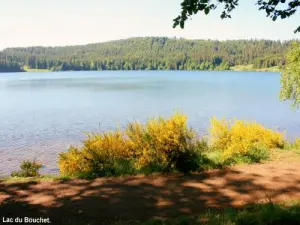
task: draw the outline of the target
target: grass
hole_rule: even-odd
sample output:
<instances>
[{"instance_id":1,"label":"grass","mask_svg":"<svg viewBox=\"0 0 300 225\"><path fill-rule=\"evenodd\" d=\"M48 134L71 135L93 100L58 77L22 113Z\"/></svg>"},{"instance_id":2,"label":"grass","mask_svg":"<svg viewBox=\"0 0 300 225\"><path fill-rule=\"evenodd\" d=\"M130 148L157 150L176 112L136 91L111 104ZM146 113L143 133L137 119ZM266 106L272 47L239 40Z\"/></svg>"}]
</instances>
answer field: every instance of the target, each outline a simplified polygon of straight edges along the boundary
<instances>
[{"instance_id":1,"label":"grass","mask_svg":"<svg viewBox=\"0 0 300 225\"><path fill-rule=\"evenodd\" d=\"M267 68L255 69L252 64L248 65L239 65L231 67L230 69L234 71L247 71L264 72L280 72L280 68L279 70L278 66L271 67Z\"/></svg>"},{"instance_id":2,"label":"grass","mask_svg":"<svg viewBox=\"0 0 300 225\"><path fill-rule=\"evenodd\" d=\"M120 221L112 223L112 225L170 225L203 225L201 224L210 225L278 225L287 224L291 225L296 224L300 224L300 201L295 201L283 202L279 204L274 204L271 202L263 204L257 204L249 206L239 209L228 208L222 211L214 210L207 210L207 212L197 216L183 216L175 218L169 219L152 219L148 221L144 222L140 221Z\"/></svg>"},{"instance_id":3,"label":"grass","mask_svg":"<svg viewBox=\"0 0 300 225\"><path fill-rule=\"evenodd\" d=\"M300 149L272 149L270 156L270 158L266 161L278 161L283 163L287 163L291 162L300 161Z\"/></svg>"},{"instance_id":4,"label":"grass","mask_svg":"<svg viewBox=\"0 0 300 225\"><path fill-rule=\"evenodd\" d=\"M245 165L255 163L254 161L250 161L248 160L244 157L233 157L233 161L231 160L232 161L225 160L222 156L222 150L210 150L203 153L204 159L201 166L202 170L219 169L223 169L230 166L236 165L240 165L245 164ZM269 151L269 155L266 157L261 157L261 160L256 163L259 163L276 162L287 163L300 161L300 148L290 148L286 149L274 148Z\"/></svg>"},{"instance_id":5,"label":"grass","mask_svg":"<svg viewBox=\"0 0 300 225\"><path fill-rule=\"evenodd\" d=\"M0 182L7 183L16 183L33 182L39 182L46 181L50 182L57 181L64 181L71 180L72 178L67 176L53 175L40 175L42 176L32 177L15 177L9 176L0 178Z\"/></svg>"},{"instance_id":6,"label":"grass","mask_svg":"<svg viewBox=\"0 0 300 225\"><path fill-rule=\"evenodd\" d=\"M26 66L23 67L23 68L25 72L50 72L50 70L46 69L32 69Z\"/></svg>"},{"instance_id":7,"label":"grass","mask_svg":"<svg viewBox=\"0 0 300 225\"><path fill-rule=\"evenodd\" d=\"M237 156L233 156L227 159L226 160L223 156L223 152L220 150L212 150L204 153L204 155L205 159L203 161L201 165L201 169L203 170L216 169L222 169L235 165L240 165L245 164L247 165L255 163L262 163L266 162L271 159L270 158L271 154L269 154L269 151L263 151L262 154L260 153L257 155L254 154L246 156L246 155ZM300 154L298 159L299 161L300 159ZM276 151L280 151L279 149L277 150L276 148Z\"/></svg>"},{"instance_id":8,"label":"grass","mask_svg":"<svg viewBox=\"0 0 300 225\"><path fill-rule=\"evenodd\" d=\"M141 224L146 225L165 225L169 224L176 225L196 225L200 224L215 225L255 225L260 225L299 224L300 222L300 206L299 202L294 202L287 204L274 204L270 203L264 204L259 204L244 208L239 210L235 209L226 209L224 212L210 211L196 217L182 217L170 220L153 220Z\"/></svg>"}]
</instances>

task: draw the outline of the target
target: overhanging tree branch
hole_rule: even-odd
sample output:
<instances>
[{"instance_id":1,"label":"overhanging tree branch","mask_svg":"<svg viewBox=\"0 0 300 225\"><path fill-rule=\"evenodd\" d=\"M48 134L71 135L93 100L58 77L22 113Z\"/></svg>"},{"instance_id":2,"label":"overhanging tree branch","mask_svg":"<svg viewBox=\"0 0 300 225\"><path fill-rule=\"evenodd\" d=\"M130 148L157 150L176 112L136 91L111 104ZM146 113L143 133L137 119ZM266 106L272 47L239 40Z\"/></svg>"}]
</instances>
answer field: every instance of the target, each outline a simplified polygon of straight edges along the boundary
<instances>
[{"instance_id":1,"label":"overhanging tree branch","mask_svg":"<svg viewBox=\"0 0 300 225\"><path fill-rule=\"evenodd\" d=\"M241 0L183 0L181 4L181 14L172 21L174 21L173 28L177 27L178 25L183 29L185 25L186 20L190 17L196 14L200 11L202 11L207 15L213 10L222 5L224 9L221 14L221 19L227 18L231 18L231 12L237 7ZM259 6L259 10L265 10L267 17L270 17L275 22L278 18L285 19L295 14L300 6L300 0L292 0L288 1L284 0L267 0L269 1L261 0L257 0L255 4ZM300 26L293 32L300 32Z\"/></svg>"}]
</instances>

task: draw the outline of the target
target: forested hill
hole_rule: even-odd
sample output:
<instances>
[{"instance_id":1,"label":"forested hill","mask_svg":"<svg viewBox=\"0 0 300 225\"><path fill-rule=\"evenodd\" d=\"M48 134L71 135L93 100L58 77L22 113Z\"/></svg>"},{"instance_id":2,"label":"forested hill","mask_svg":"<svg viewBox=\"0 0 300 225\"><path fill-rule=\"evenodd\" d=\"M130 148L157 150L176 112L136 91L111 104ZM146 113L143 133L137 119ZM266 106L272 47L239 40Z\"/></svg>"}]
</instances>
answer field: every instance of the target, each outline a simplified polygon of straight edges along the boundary
<instances>
[{"instance_id":1,"label":"forested hill","mask_svg":"<svg viewBox=\"0 0 300 225\"><path fill-rule=\"evenodd\" d=\"M103 43L73 46L59 47L38 47L16 48L7 48L0 52L0 72L15 71L21 71L24 66L33 69L47 69L55 71L78 70L224 70L228 69L232 66L253 64L254 68L266 68L274 66L280 66L284 64L284 55L290 43L277 41L263 40L233 40L225 41L203 40L192 40L158 37L147 37L143 38L133 38Z\"/></svg>"}]
</instances>

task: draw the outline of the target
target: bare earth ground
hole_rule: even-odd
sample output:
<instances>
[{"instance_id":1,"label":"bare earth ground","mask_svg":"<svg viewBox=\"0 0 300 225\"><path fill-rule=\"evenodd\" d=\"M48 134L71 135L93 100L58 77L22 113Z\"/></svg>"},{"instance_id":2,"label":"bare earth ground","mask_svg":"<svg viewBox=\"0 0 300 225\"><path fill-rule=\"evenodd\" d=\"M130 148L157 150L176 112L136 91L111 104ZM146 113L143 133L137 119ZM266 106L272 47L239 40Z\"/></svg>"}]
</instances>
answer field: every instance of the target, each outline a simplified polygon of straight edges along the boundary
<instances>
[{"instance_id":1,"label":"bare earth ground","mask_svg":"<svg viewBox=\"0 0 300 225\"><path fill-rule=\"evenodd\" d=\"M300 161L296 160L288 163L277 161L255 165L234 167L226 170L213 170L194 175L182 176L184 175L131 176L120 178L100 178L93 180L52 181L13 183L0 182L0 217L41 217L50 218L52 224L108 224L112 220L129 220L133 219L144 220L151 218L160 218L198 214L210 208L238 207L253 203L265 202L271 200L275 202L293 199L300 199L300 175L298 171L300 167ZM69 218L74 222L70 223Z\"/></svg>"}]
</instances>

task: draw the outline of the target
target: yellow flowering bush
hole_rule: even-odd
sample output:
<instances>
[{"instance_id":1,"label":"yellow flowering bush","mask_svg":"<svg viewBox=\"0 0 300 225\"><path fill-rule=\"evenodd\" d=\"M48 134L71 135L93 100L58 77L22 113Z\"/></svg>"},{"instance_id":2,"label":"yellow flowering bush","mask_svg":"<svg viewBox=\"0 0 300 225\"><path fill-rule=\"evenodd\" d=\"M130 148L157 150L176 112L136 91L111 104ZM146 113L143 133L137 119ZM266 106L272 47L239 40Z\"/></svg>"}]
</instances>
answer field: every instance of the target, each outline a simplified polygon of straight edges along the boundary
<instances>
[{"instance_id":1,"label":"yellow flowering bush","mask_svg":"<svg viewBox=\"0 0 300 225\"><path fill-rule=\"evenodd\" d=\"M240 155L244 155L250 153L255 149L260 147L273 148L284 147L284 134L266 128L262 125L255 122L251 122L240 120L234 120L232 123L231 121L219 120L213 117L210 122L211 122L210 134L211 136L211 144L213 148L219 149L224 151L224 156L229 157L240 154Z\"/></svg>"},{"instance_id":2,"label":"yellow flowering bush","mask_svg":"<svg viewBox=\"0 0 300 225\"><path fill-rule=\"evenodd\" d=\"M83 143L83 147L79 149L71 147L69 151L65 153L61 153L59 157L59 165L61 173L66 175L87 174L92 174L96 176L128 173L132 173L146 168L151 171L160 171L173 169L177 169L183 171L187 171L197 167L197 142L195 139L195 132L187 127L187 116L177 113L169 119L160 118L151 119L144 125L137 122L133 122L128 124L124 132L119 131L107 132L100 134L91 134Z\"/></svg>"},{"instance_id":3,"label":"yellow flowering bush","mask_svg":"<svg viewBox=\"0 0 300 225\"><path fill-rule=\"evenodd\" d=\"M212 146L217 149L227 149L228 145L230 142L231 137L230 132L230 126L229 122L223 119L221 120L219 120L214 117L210 120L210 124L211 126L209 132Z\"/></svg>"},{"instance_id":4,"label":"yellow flowering bush","mask_svg":"<svg viewBox=\"0 0 300 225\"><path fill-rule=\"evenodd\" d=\"M83 147L79 149L71 147L68 152L60 154L59 159L59 165L61 173L67 175L90 174L98 175L113 174L118 173L116 170L123 166L129 155L128 140L124 138L124 134L118 130L113 132L108 132L101 134L89 134L88 139L83 142Z\"/></svg>"},{"instance_id":5,"label":"yellow flowering bush","mask_svg":"<svg viewBox=\"0 0 300 225\"><path fill-rule=\"evenodd\" d=\"M60 170L63 175L84 176L101 176L131 174L142 172L166 171L175 170L184 172L197 171L206 168L219 168L219 166L242 162L258 162L268 157L270 148L282 147L286 143L282 134L263 127L261 124L239 120L229 121L212 118L209 138L210 144L203 138L199 138L195 132L187 126L187 116L177 113L171 117L166 119L161 117L149 119L145 124L134 122L129 123L124 131L119 130L97 134L91 133L83 143L83 147L80 148L70 147L69 152L61 153L59 157L59 164ZM216 149L220 153L217 160L213 157L209 157L213 151L206 151L210 149Z\"/></svg>"},{"instance_id":6,"label":"yellow flowering bush","mask_svg":"<svg viewBox=\"0 0 300 225\"><path fill-rule=\"evenodd\" d=\"M300 150L300 138L296 138L294 142L293 141L293 145L295 148Z\"/></svg>"},{"instance_id":7,"label":"yellow flowering bush","mask_svg":"<svg viewBox=\"0 0 300 225\"><path fill-rule=\"evenodd\" d=\"M176 167L176 163L183 154L195 148L193 140L195 136L195 132L187 127L187 116L177 113L169 119L159 118L150 119L144 126L136 122L128 125L125 132L129 138L131 144L132 154L137 158L136 163L136 168L141 168L153 165L155 164L160 166L161 168L170 169L171 166Z\"/></svg>"},{"instance_id":8,"label":"yellow flowering bush","mask_svg":"<svg viewBox=\"0 0 300 225\"><path fill-rule=\"evenodd\" d=\"M74 175L80 173L87 172L90 170L89 166L87 162L83 156L82 152L76 148L72 146L71 146L67 152L60 153L59 156L59 164L60 172L65 175Z\"/></svg>"}]
</instances>

